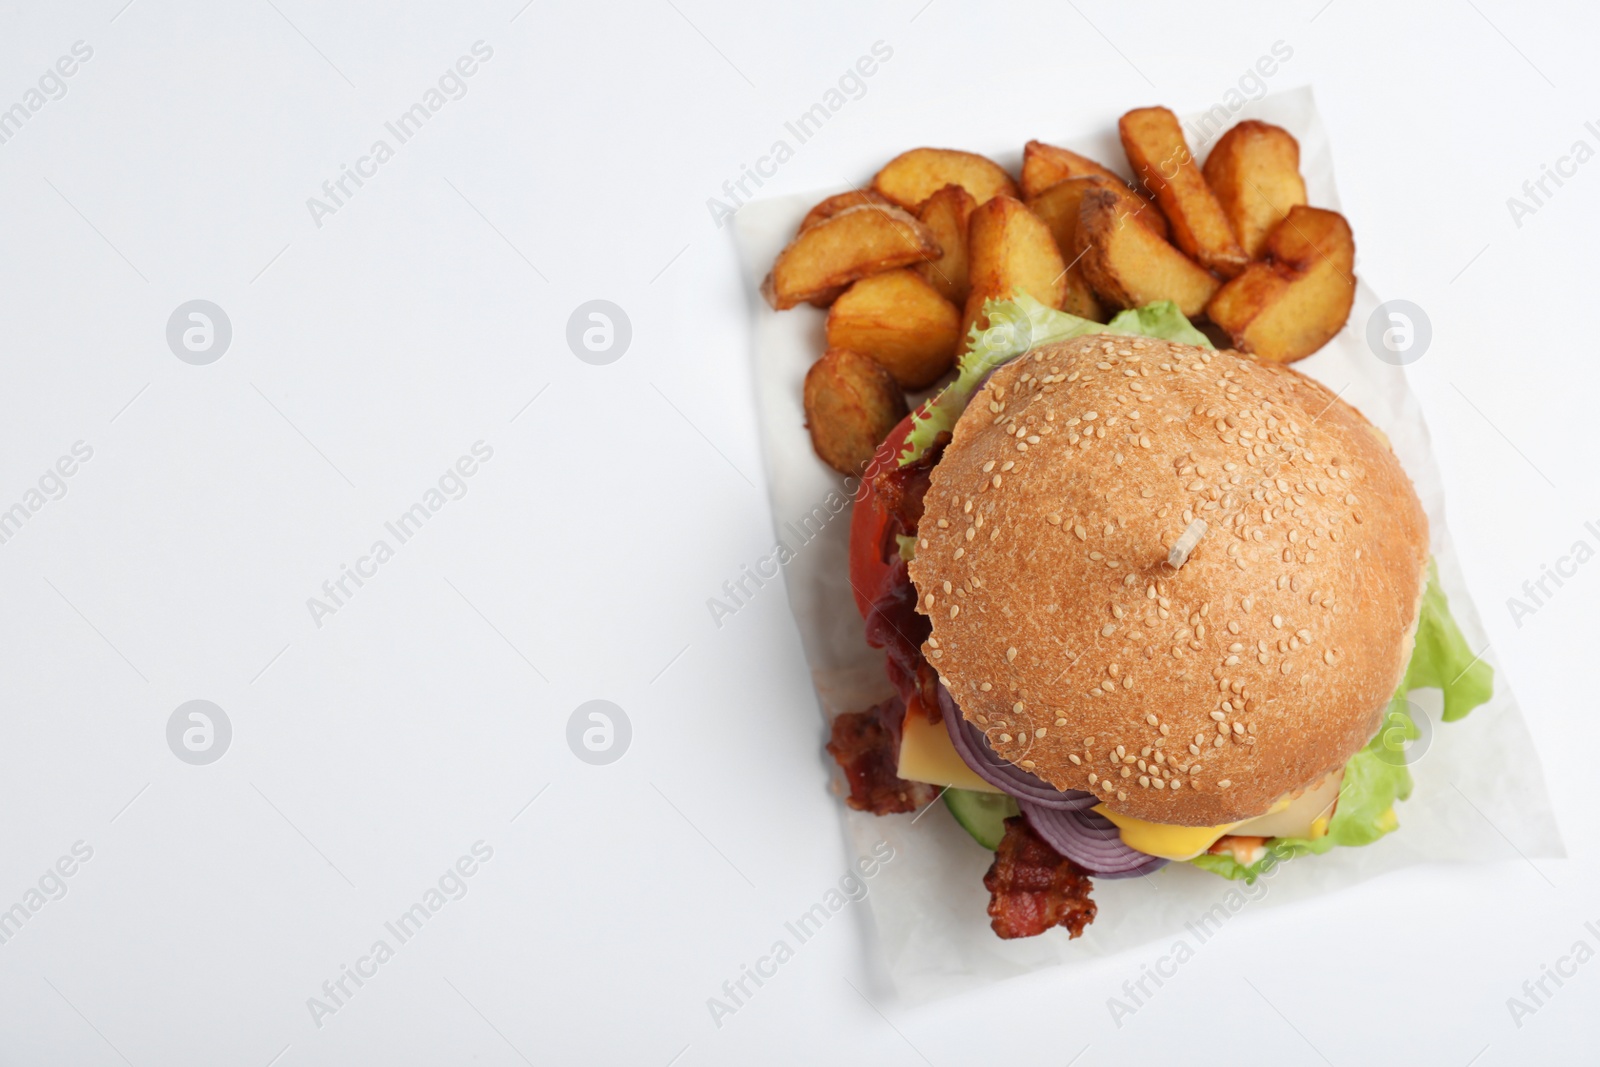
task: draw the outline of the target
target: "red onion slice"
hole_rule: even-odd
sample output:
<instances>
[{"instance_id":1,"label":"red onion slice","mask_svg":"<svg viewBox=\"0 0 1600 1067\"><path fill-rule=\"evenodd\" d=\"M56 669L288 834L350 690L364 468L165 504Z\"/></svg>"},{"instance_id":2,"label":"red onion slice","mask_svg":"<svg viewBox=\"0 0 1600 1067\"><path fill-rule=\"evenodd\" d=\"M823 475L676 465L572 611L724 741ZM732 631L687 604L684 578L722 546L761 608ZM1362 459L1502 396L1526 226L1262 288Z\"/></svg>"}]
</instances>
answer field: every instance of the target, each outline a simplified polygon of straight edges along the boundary
<instances>
[{"instance_id":1,"label":"red onion slice","mask_svg":"<svg viewBox=\"0 0 1600 1067\"><path fill-rule=\"evenodd\" d=\"M1019 799L1029 801L1043 808L1062 810L1087 809L1100 801L1093 793L1074 790L1060 790L1000 756L989 744L981 728L966 720L945 686L939 685L938 696L941 712L956 751L973 772L990 784Z\"/></svg>"},{"instance_id":2,"label":"red onion slice","mask_svg":"<svg viewBox=\"0 0 1600 1067\"><path fill-rule=\"evenodd\" d=\"M1040 805L1024 799L1019 801L1019 807L1031 826L1046 843L1096 876L1104 878L1124 878L1147 874L1166 865L1169 860L1139 852L1123 842L1114 823L1093 810L1064 810Z\"/></svg>"}]
</instances>

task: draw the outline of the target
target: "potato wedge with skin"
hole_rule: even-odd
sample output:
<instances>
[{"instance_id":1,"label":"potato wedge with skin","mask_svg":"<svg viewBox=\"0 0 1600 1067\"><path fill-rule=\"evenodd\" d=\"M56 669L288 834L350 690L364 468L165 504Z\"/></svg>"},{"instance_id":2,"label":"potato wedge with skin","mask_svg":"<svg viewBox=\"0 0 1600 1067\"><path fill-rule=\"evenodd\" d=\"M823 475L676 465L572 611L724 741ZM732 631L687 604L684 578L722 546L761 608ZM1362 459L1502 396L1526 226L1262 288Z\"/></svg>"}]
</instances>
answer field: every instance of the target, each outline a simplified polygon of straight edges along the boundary
<instances>
[{"instance_id":1,"label":"potato wedge with skin","mask_svg":"<svg viewBox=\"0 0 1600 1067\"><path fill-rule=\"evenodd\" d=\"M1219 201L1206 182L1190 150L1175 115L1164 107L1131 110L1119 120L1119 132L1129 161L1138 179L1150 190L1171 225L1173 242L1202 266L1229 278L1241 272L1248 260Z\"/></svg>"},{"instance_id":2,"label":"potato wedge with skin","mask_svg":"<svg viewBox=\"0 0 1600 1067\"><path fill-rule=\"evenodd\" d=\"M866 356L843 349L830 349L808 370L803 387L803 402L807 426L817 455L829 466L846 475L859 475L870 461L880 443L909 412L904 396L888 371Z\"/></svg>"},{"instance_id":3,"label":"potato wedge with skin","mask_svg":"<svg viewBox=\"0 0 1600 1067\"><path fill-rule=\"evenodd\" d=\"M1044 222L1019 200L1002 194L975 209L969 222L969 276L971 284L962 336L980 317L984 300L1006 298L1023 291L1051 308L1061 308L1066 295L1065 262L1051 232Z\"/></svg>"},{"instance_id":4,"label":"potato wedge with skin","mask_svg":"<svg viewBox=\"0 0 1600 1067\"><path fill-rule=\"evenodd\" d=\"M1267 238L1264 261L1253 263L1216 293L1206 309L1211 319L1226 331L1238 350L1273 362L1290 363L1314 353L1341 330L1349 316L1355 294L1354 243L1347 221L1336 212L1296 204Z\"/></svg>"},{"instance_id":5,"label":"potato wedge with skin","mask_svg":"<svg viewBox=\"0 0 1600 1067\"><path fill-rule=\"evenodd\" d=\"M1031 198L1053 185L1068 178L1091 176L1104 177L1127 185L1125 180L1103 164L1067 149L1030 139L1025 145L1021 175L1021 184L1024 196Z\"/></svg>"},{"instance_id":6,"label":"potato wedge with skin","mask_svg":"<svg viewBox=\"0 0 1600 1067\"><path fill-rule=\"evenodd\" d=\"M1200 314L1220 284L1214 276L1127 215L1117 195L1103 189L1090 189L1082 196L1076 239L1076 250L1081 271L1099 297L1117 308L1139 307L1160 300L1173 300L1187 317L1193 318Z\"/></svg>"},{"instance_id":7,"label":"potato wedge with skin","mask_svg":"<svg viewBox=\"0 0 1600 1067\"><path fill-rule=\"evenodd\" d=\"M914 390L929 387L949 370L955 358L962 313L915 269L904 268L870 276L857 281L833 303L826 324L826 338L829 349L844 349L869 357L889 372L901 389Z\"/></svg>"},{"instance_id":8,"label":"potato wedge with skin","mask_svg":"<svg viewBox=\"0 0 1600 1067\"><path fill-rule=\"evenodd\" d=\"M938 190L949 184L959 185L968 191L979 205L999 194L1018 196L1017 187L1008 173L995 162L977 154L952 149L916 148L896 156L875 175L872 186L875 191L904 208L914 209Z\"/></svg>"},{"instance_id":9,"label":"potato wedge with skin","mask_svg":"<svg viewBox=\"0 0 1600 1067\"><path fill-rule=\"evenodd\" d=\"M826 198L810 209L802 221L797 232L802 232L821 222L833 217L846 209L867 204L890 204L888 200L870 189L859 189L836 194Z\"/></svg>"},{"instance_id":10,"label":"potato wedge with skin","mask_svg":"<svg viewBox=\"0 0 1600 1067\"><path fill-rule=\"evenodd\" d=\"M948 300L958 308L964 305L970 290L968 258L968 237L969 219L977 204L971 194L959 185L947 185L930 196L918 209L919 218L928 227L943 250L941 258L920 263L916 269Z\"/></svg>"},{"instance_id":11,"label":"potato wedge with skin","mask_svg":"<svg viewBox=\"0 0 1600 1067\"><path fill-rule=\"evenodd\" d=\"M829 295L861 277L939 257L943 252L929 230L913 216L897 207L866 204L846 209L798 234L778 257L762 286L763 295L771 307L781 310Z\"/></svg>"},{"instance_id":12,"label":"potato wedge with skin","mask_svg":"<svg viewBox=\"0 0 1600 1067\"><path fill-rule=\"evenodd\" d=\"M1102 321L1103 309L1083 274L1078 258L1076 237L1082 198L1088 190L1114 188L1122 183L1096 175L1062 180L1026 201L1027 205L1048 227L1066 264L1065 293L1061 310L1096 321ZM1155 210L1146 206L1153 215Z\"/></svg>"},{"instance_id":13,"label":"potato wedge with skin","mask_svg":"<svg viewBox=\"0 0 1600 1067\"><path fill-rule=\"evenodd\" d=\"M1294 206L1307 204L1306 184L1299 171L1299 147L1296 139L1283 128L1254 120L1243 121L1230 128L1217 142L1204 164L1203 174L1228 217L1243 250L1252 260L1260 258L1269 234Z\"/></svg>"}]
</instances>

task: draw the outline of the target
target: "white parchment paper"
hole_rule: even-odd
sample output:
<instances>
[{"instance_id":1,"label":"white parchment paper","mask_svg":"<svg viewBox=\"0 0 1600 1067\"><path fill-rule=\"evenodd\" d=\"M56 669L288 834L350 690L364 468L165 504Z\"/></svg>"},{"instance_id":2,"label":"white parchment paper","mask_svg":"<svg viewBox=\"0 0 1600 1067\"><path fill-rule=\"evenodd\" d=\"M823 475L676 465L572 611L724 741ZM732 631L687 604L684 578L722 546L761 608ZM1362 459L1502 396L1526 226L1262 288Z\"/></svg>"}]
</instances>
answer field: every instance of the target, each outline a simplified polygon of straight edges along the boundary
<instances>
[{"instance_id":1,"label":"white parchment paper","mask_svg":"<svg viewBox=\"0 0 1600 1067\"><path fill-rule=\"evenodd\" d=\"M924 816L877 817L841 809L852 846L864 856L879 839L891 842L897 854L875 879L869 900L884 967L903 1002L923 1002L997 979L1182 937L1194 941L1195 922L1215 924L1240 906L1242 886L1179 863L1144 878L1095 882L1098 917L1078 941L1055 929L1038 938L1006 942L993 935L985 911L988 895L980 879L993 858L957 826L940 804ZM1459 723L1439 723L1436 690L1415 696L1431 719L1431 737L1412 769L1417 788L1399 810L1401 829L1366 848L1345 848L1283 864L1248 893L1251 909L1314 897L1416 863L1564 855L1536 752L1507 681L1497 672L1495 697ZM755 296L754 353L763 442L776 531L793 548L806 539L784 571L788 596L825 716L862 708L890 694L880 652L867 647L847 581L848 511L833 515L827 502L844 481L814 456L804 424L800 392L804 373L822 352L824 312L804 306L778 314ZM1295 367L1331 387L1386 431L1419 493L1430 519L1432 548L1452 612L1475 651L1488 643L1463 583L1446 522L1441 483L1422 413L1402 370L1376 359L1366 341L1366 326L1381 300L1362 283L1348 325L1330 344ZM1228 121L1253 117L1282 126L1298 137L1311 204L1339 208L1329 144L1308 88L1249 102ZM735 234L752 293L810 206L834 189L747 204L735 216ZM1110 114L1104 128L1084 136L1043 137L1119 168L1124 159ZM1020 153L1013 148L990 153L1015 173ZM1220 128L1186 124L1197 156L1207 152L1195 130ZM884 158L898 149L889 138Z\"/></svg>"}]
</instances>

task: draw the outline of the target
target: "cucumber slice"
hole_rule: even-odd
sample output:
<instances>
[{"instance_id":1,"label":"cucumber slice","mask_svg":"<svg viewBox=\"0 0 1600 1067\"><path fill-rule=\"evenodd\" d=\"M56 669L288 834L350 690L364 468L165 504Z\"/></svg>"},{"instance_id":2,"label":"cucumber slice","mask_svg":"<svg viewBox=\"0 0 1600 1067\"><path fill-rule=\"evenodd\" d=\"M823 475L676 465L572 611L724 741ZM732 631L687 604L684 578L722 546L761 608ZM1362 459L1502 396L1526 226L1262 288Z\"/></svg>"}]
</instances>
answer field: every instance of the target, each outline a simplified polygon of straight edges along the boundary
<instances>
[{"instance_id":1,"label":"cucumber slice","mask_svg":"<svg viewBox=\"0 0 1600 1067\"><path fill-rule=\"evenodd\" d=\"M998 849L1004 834L1004 819L1020 814L1015 800L1009 795L951 788L944 792L945 803L959 824L983 847L992 851Z\"/></svg>"}]
</instances>

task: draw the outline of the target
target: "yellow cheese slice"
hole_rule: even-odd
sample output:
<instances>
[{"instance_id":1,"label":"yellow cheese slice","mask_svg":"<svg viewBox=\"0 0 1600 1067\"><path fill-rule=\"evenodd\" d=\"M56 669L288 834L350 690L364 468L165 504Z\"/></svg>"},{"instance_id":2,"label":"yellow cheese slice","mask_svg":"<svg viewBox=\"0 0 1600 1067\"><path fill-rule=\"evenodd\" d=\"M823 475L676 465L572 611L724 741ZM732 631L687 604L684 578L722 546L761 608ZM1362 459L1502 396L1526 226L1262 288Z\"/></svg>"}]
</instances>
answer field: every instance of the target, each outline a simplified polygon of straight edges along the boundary
<instances>
[{"instance_id":1,"label":"yellow cheese slice","mask_svg":"<svg viewBox=\"0 0 1600 1067\"><path fill-rule=\"evenodd\" d=\"M1188 860L1207 851L1218 839L1230 833L1266 837L1320 837L1326 833L1330 810L1337 798L1342 776L1341 770L1295 799L1282 798L1265 814L1254 819L1211 827L1191 827L1156 823L1107 810L1102 804L1093 808L1115 824L1124 843L1146 854L1176 860ZM970 769L953 747L945 722L930 723L915 701L908 709L903 723L897 775L904 780L989 793L1002 793Z\"/></svg>"},{"instance_id":2,"label":"yellow cheese slice","mask_svg":"<svg viewBox=\"0 0 1600 1067\"><path fill-rule=\"evenodd\" d=\"M1155 823L1107 810L1102 804L1093 808L1115 824L1124 843L1147 854L1174 860L1187 860L1204 853L1220 838L1231 833L1243 836L1316 838L1326 834L1330 810L1337 798L1343 770L1329 776L1293 800L1282 798L1264 815L1241 822L1209 827L1192 827Z\"/></svg>"},{"instance_id":3,"label":"yellow cheese slice","mask_svg":"<svg viewBox=\"0 0 1600 1067\"><path fill-rule=\"evenodd\" d=\"M1092 809L1115 824L1124 843L1140 852L1173 860L1187 860L1203 853L1220 838L1242 824L1234 823L1210 827L1194 827L1155 823L1109 810L1102 803Z\"/></svg>"},{"instance_id":4,"label":"yellow cheese slice","mask_svg":"<svg viewBox=\"0 0 1600 1067\"><path fill-rule=\"evenodd\" d=\"M917 703L913 703L908 709L904 720L897 772L900 778L940 786L992 793L1003 792L982 779L967 766L953 746L945 722L930 723Z\"/></svg>"}]
</instances>

